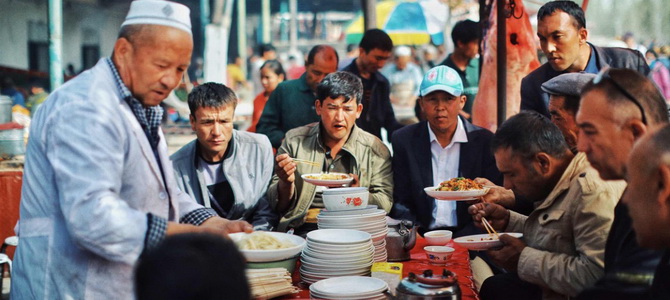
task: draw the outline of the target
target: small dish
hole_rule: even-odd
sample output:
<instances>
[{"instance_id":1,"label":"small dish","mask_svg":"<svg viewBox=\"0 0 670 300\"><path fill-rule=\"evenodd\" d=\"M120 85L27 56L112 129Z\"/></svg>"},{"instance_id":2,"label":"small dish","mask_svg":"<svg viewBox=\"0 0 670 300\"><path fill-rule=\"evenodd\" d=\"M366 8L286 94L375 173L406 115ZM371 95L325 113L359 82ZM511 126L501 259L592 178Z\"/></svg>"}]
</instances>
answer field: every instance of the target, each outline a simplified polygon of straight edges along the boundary
<instances>
[{"instance_id":1,"label":"small dish","mask_svg":"<svg viewBox=\"0 0 670 300\"><path fill-rule=\"evenodd\" d=\"M430 231L425 233L424 236L428 245L435 246L444 246L452 239L452 235L453 235L452 231L446 230L433 230L435 231Z\"/></svg>"},{"instance_id":2,"label":"small dish","mask_svg":"<svg viewBox=\"0 0 670 300\"><path fill-rule=\"evenodd\" d=\"M424 249L430 264L441 265L445 265L455 250L455 249L450 247L444 246L425 246Z\"/></svg>"}]
</instances>

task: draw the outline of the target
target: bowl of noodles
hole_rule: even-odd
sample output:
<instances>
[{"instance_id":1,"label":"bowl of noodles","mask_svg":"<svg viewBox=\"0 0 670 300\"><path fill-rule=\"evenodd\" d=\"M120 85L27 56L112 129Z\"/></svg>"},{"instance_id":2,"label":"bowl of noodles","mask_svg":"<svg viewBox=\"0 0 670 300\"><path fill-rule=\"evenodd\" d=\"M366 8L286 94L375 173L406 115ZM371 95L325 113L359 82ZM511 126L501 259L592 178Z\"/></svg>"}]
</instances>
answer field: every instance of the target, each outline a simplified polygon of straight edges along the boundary
<instances>
[{"instance_id":1,"label":"bowl of noodles","mask_svg":"<svg viewBox=\"0 0 670 300\"><path fill-rule=\"evenodd\" d=\"M457 177L446 181L444 181L437 186L433 187L428 187L424 189L428 196L432 197L438 200L445 200L460 201L473 200L486 194L489 189L476 182L473 180L461 177Z\"/></svg>"},{"instance_id":2,"label":"bowl of noodles","mask_svg":"<svg viewBox=\"0 0 670 300\"><path fill-rule=\"evenodd\" d=\"M296 257L300 253L306 242L302 237L279 232L263 232L259 231L248 234L246 233L234 233L229 235L232 240L237 246L240 251L245 257L248 262L274 262Z\"/></svg>"}]
</instances>

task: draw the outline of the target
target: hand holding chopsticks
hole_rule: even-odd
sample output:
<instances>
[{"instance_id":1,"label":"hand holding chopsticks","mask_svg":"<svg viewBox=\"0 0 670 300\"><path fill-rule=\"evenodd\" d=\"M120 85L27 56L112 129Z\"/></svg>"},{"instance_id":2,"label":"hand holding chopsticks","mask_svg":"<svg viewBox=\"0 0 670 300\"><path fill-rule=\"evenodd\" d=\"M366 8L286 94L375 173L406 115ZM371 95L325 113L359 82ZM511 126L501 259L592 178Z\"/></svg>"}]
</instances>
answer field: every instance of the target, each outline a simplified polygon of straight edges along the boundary
<instances>
[{"instance_id":1,"label":"hand holding chopsticks","mask_svg":"<svg viewBox=\"0 0 670 300\"><path fill-rule=\"evenodd\" d=\"M489 236L493 237L494 236L497 238L499 238L499 236L497 232L496 231L487 220L485 217L482 217L482 222L489 235Z\"/></svg>"},{"instance_id":2,"label":"hand holding chopsticks","mask_svg":"<svg viewBox=\"0 0 670 300\"><path fill-rule=\"evenodd\" d=\"M468 209L469 214L471 214L475 223L479 227L484 227L492 236L496 234L493 228L497 228L500 230L505 231L509 223L510 217L510 211L498 204L481 202L471 205ZM487 221L483 221L486 217Z\"/></svg>"},{"instance_id":3,"label":"hand holding chopsticks","mask_svg":"<svg viewBox=\"0 0 670 300\"><path fill-rule=\"evenodd\" d=\"M297 163L298 163L308 164L309 165L318 167L319 165L318 163L311 161L301 159L293 158L292 160Z\"/></svg>"}]
</instances>

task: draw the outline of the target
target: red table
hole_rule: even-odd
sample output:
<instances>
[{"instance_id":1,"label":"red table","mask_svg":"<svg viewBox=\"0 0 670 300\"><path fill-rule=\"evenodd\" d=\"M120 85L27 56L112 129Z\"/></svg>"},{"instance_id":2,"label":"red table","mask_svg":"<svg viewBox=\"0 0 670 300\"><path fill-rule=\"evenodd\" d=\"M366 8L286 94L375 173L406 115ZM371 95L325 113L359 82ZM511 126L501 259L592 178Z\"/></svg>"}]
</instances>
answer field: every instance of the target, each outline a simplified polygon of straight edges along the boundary
<instances>
[{"instance_id":1,"label":"red table","mask_svg":"<svg viewBox=\"0 0 670 300\"><path fill-rule=\"evenodd\" d=\"M429 264L423 249L426 244L425 239L417 236L417 241L415 246L411 251L411 260L403 262L403 277L407 277L410 272L414 272L416 274L420 274L425 270L429 269L433 270L434 274L441 274L443 269L446 268L455 273L457 276L462 295L462 299L479 299L475 286L472 280L472 274L469 262L469 255L467 249L454 244L451 240L447 246L453 247L455 251L449 262L446 266L438 266ZM299 267L297 267L293 274L293 280L294 284L302 290L298 293L284 296L279 299L310 299L309 287L300 281Z\"/></svg>"}]
</instances>

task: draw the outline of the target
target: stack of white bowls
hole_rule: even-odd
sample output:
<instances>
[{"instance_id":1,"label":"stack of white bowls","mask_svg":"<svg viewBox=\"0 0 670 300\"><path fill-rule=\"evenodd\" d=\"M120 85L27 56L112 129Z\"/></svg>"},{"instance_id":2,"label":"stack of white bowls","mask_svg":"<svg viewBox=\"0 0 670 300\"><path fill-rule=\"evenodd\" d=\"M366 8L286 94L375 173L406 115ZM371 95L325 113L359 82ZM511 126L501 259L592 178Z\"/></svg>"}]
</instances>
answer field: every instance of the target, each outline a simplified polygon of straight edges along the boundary
<instances>
[{"instance_id":1,"label":"stack of white bowls","mask_svg":"<svg viewBox=\"0 0 670 300\"><path fill-rule=\"evenodd\" d=\"M386 243L385 239L388 232L388 228L386 220L386 212L374 205L370 205L362 209L339 211L331 211L323 210L318 216L318 225L319 229L353 229L363 231L370 234L375 248L374 259L375 262L385 262L387 258Z\"/></svg>"},{"instance_id":2,"label":"stack of white bowls","mask_svg":"<svg viewBox=\"0 0 670 300\"><path fill-rule=\"evenodd\" d=\"M358 276L347 276L345 277L338 277L322 280L315 283L310 286L310 293L312 298L321 299L371 299L375 300L388 299L383 293L388 289L387 283L382 280L377 278Z\"/></svg>"},{"instance_id":3,"label":"stack of white bowls","mask_svg":"<svg viewBox=\"0 0 670 300\"><path fill-rule=\"evenodd\" d=\"M301 265L300 272L302 280L307 283L313 283L323 279L342 276L370 276L371 268L373 261L374 247L373 247L370 234L362 231L346 229L320 229L308 233L306 245L301 254Z\"/></svg>"}]
</instances>

